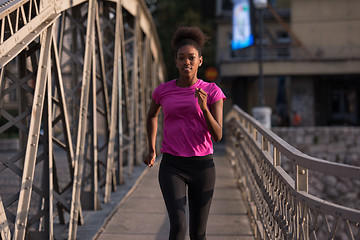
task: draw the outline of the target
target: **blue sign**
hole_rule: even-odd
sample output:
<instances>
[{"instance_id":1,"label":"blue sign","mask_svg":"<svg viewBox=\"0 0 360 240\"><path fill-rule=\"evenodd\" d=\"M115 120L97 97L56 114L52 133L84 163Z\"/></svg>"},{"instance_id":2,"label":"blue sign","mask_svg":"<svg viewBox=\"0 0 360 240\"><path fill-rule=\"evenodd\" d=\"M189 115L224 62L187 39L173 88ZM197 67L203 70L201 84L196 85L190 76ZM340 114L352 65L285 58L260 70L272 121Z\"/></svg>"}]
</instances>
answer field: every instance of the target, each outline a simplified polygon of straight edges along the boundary
<instances>
[{"instance_id":1,"label":"blue sign","mask_svg":"<svg viewBox=\"0 0 360 240\"><path fill-rule=\"evenodd\" d=\"M233 28L232 49L234 50L244 48L249 46L253 44L254 43L254 39L253 35L251 31L250 12L250 7L249 0L235 0L234 2L233 15Z\"/></svg>"}]
</instances>

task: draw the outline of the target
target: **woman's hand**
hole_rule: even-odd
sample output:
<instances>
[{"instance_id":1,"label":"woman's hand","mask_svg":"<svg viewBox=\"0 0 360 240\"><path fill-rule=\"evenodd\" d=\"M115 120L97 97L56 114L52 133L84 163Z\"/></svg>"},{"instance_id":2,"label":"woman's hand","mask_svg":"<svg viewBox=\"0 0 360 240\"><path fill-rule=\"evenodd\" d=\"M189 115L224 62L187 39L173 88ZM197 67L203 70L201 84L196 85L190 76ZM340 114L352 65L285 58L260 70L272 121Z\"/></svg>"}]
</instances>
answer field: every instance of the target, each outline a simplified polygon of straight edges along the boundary
<instances>
[{"instance_id":1,"label":"woman's hand","mask_svg":"<svg viewBox=\"0 0 360 240\"><path fill-rule=\"evenodd\" d=\"M208 110L207 103L207 94L204 90L200 88L196 88L195 91L195 98L199 99L198 100L199 105L202 111L204 111Z\"/></svg>"},{"instance_id":2,"label":"woman's hand","mask_svg":"<svg viewBox=\"0 0 360 240\"><path fill-rule=\"evenodd\" d=\"M144 162L147 166L152 167L154 164L156 157L156 153L149 153L145 159Z\"/></svg>"}]
</instances>

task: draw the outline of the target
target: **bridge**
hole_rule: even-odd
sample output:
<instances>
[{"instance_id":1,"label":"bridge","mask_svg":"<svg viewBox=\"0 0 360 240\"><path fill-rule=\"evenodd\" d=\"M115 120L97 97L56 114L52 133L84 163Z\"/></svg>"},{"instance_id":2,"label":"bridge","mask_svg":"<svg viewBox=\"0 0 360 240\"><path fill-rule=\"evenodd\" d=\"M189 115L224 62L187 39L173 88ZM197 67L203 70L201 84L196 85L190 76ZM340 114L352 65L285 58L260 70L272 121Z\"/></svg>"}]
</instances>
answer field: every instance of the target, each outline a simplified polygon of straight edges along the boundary
<instances>
[{"instance_id":1,"label":"bridge","mask_svg":"<svg viewBox=\"0 0 360 240\"><path fill-rule=\"evenodd\" d=\"M150 175L149 171L138 174L146 150L145 117L153 89L167 78L160 46L154 23L143 0L1 0L0 8L0 135L7 140L0 139L0 239L83 239L80 227L89 225L96 215L92 214L112 207L115 201L132 201L128 194L120 195L135 178ZM251 237L258 239L360 239L360 210L322 199L310 193L309 173L324 174L347 180L355 185L360 179L360 168L326 161L305 155L294 148L235 106L225 120L226 138L223 154L218 158L228 162L238 188L233 188L234 196L239 192L248 224ZM159 147L162 128L160 124L158 138ZM100 239L104 229L96 233Z\"/></svg>"}]
</instances>

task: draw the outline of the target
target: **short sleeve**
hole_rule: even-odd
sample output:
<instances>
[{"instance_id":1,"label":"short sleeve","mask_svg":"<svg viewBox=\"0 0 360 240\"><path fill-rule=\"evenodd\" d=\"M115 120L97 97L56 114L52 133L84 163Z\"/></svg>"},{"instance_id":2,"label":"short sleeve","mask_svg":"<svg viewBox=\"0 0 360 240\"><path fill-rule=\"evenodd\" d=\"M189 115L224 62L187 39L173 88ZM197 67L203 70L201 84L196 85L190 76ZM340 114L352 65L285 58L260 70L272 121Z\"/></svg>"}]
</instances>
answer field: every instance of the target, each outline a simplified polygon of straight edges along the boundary
<instances>
[{"instance_id":1,"label":"short sleeve","mask_svg":"<svg viewBox=\"0 0 360 240\"><path fill-rule=\"evenodd\" d=\"M212 83L213 87L212 85L213 91L212 89L211 94L210 97L211 95L210 103L211 105L221 99L226 100L226 97L222 90L214 83Z\"/></svg>"},{"instance_id":2,"label":"short sleeve","mask_svg":"<svg viewBox=\"0 0 360 240\"><path fill-rule=\"evenodd\" d=\"M152 94L152 98L156 103L156 104L160 105L160 91L158 86L157 88L155 88Z\"/></svg>"}]
</instances>

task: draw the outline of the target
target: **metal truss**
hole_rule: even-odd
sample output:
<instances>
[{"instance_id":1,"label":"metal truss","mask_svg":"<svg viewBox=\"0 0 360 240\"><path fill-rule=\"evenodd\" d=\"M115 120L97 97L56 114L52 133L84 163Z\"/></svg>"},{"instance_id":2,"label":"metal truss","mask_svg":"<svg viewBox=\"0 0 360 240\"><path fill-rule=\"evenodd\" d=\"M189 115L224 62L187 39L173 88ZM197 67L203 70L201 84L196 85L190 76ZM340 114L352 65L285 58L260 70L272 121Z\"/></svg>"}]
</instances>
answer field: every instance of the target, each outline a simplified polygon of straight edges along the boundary
<instances>
[{"instance_id":1,"label":"metal truss","mask_svg":"<svg viewBox=\"0 0 360 240\"><path fill-rule=\"evenodd\" d=\"M226 117L227 135L227 154L234 168L239 186L247 203L248 210L256 239L360 239L360 211L354 208L350 208L321 199L309 193L308 188L308 177L310 170L316 174L323 173L338 178L344 178L355 187L360 178L359 167L330 162L308 156L295 149L259 123L236 106ZM293 164L293 171L286 171L282 162L289 159Z\"/></svg>"},{"instance_id":2,"label":"metal truss","mask_svg":"<svg viewBox=\"0 0 360 240\"><path fill-rule=\"evenodd\" d=\"M166 77L160 46L152 19L143 0L112 1L84 0L63 1L57 0L10 0L0 7L0 136L15 135L17 150L8 151L0 150L0 181L9 182L0 186L0 239L76 239L78 224L85 224L83 217L83 210L98 210L111 199L111 193L131 175L133 167L141 163L146 152L145 123L145 114L151 98L151 92Z\"/></svg>"}]
</instances>

